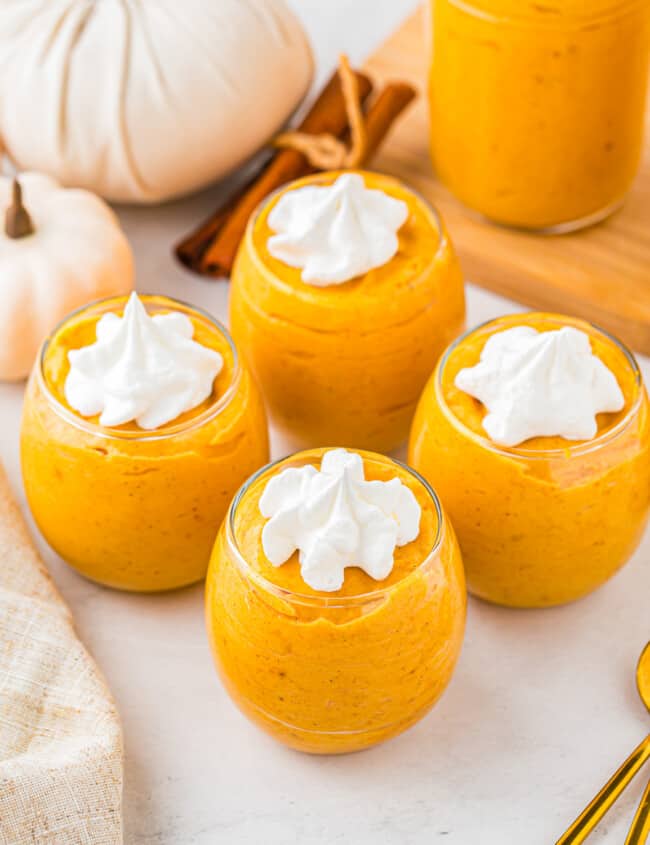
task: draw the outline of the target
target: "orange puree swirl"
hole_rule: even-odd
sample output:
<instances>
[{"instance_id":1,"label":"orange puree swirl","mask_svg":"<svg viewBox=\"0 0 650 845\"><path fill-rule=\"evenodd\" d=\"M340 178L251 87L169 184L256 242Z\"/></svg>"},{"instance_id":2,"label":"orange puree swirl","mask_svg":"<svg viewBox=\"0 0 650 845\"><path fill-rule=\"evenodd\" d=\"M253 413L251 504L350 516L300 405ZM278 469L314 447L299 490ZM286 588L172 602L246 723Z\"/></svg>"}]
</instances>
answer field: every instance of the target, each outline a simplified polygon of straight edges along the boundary
<instances>
[{"instance_id":1,"label":"orange puree swirl","mask_svg":"<svg viewBox=\"0 0 650 845\"><path fill-rule=\"evenodd\" d=\"M389 577L379 583L358 568L346 569L344 587L335 593L320 593L309 588L302 579L296 557L276 569L264 556L260 535L265 522L258 509L259 498L270 473L309 462L318 466L323 449L289 458L252 481L238 497L216 543L206 583L206 614L210 639L219 671L233 699L247 716L280 741L295 748L316 753L339 753L361 749L398 733L419 719L442 693L450 678L460 649L464 625L465 597L462 565L453 531L432 493L414 474L387 458L362 452L367 480L398 477L413 490L422 508L421 533L415 541L395 550L395 565Z\"/></svg>"},{"instance_id":2,"label":"orange puree swirl","mask_svg":"<svg viewBox=\"0 0 650 845\"><path fill-rule=\"evenodd\" d=\"M125 299L107 300L71 315L43 346L42 361L37 362L27 388L21 432L21 454L26 493L34 517L47 541L67 562L89 578L117 588L142 591L169 589L197 581L204 575L218 527L239 484L268 460L268 438L265 414L260 395L223 327L197 310L163 297L142 297L150 313L178 310L188 315L194 326L196 340L221 352L225 363L214 383L213 393L203 404L154 431L143 431L134 422L109 430L71 410L64 398L64 385L68 370L67 351L94 342L97 319L106 312L122 313Z\"/></svg>"},{"instance_id":3,"label":"orange puree swirl","mask_svg":"<svg viewBox=\"0 0 650 845\"><path fill-rule=\"evenodd\" d=\"M639 369L630 353L615 340L583 321L549 314L524 314L501 318L469 333L448 350L421 397L412 428L408 461L437 488L458 534L471 592L490 601L513 606L547 606L575 600L601 585L629 559L642 535L650 507L650 422L647 397ZM592 441L569 441L559 437L535 437L513 448L500 447L490 441L481 425L485 412L482 404L453 385L459 369L476 364L489 335L515 325L528 325L542 332L569 324L589 333L593 352L614 372L626 400L620 413L598 415L598 434Z\"/></svg>"},{"instance_id":4,"label":"orange puree swirl","mask_svg":"<svg viewBox=\"0 0 650 845\"><path fill-rule=\"evenodd\" d=\"M272 233L267 221L270 211L284 192L308 185L334 182L339 173L326 173L299 180L272 197L250 223L233 271L230 304L230 323L234 337L258 378L274 422L301 447L331 445L390 451L405 439L418 397L443 348L463 329L465 311L463 282L459 264L440 218L423 200L398 180L376 173L362 173L367 188L377 189L407 204L410 214L398 232L399 251L385 264L344 283L319 287L302 282L301 270L284 264L270 254L266 244Z\"/></svg>"}]
</instances>

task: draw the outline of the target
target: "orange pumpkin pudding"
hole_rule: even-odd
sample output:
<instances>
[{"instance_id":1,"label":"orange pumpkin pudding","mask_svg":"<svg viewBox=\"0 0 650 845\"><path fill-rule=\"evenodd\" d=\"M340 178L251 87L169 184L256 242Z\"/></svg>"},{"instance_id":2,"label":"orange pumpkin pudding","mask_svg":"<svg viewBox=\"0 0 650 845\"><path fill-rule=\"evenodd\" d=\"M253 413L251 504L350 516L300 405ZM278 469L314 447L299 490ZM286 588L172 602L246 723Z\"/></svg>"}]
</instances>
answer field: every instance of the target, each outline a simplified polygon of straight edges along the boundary
<instances>
[{"instance_id":1,"label":"orange pumpkin pudding","mask_svg":"<svg viewBox=\"0 0 650 845\"><path fill-rule=\"evenodd\" d=\"M399 181L375 172L323 173L294 182L270 198L252 218L235 263L231 286L230 323L233 336L260 382L272 419L299 447L340 444L386 452L405 440L419 394L444 347L463 329L465 312L463 280L457 260L441 220L427 203Z\"/></svg>"},{"instance_id":2,"label":"orange pumpkin pudding","mask_svg":"<svg viewBox=\"0 0 650 845\"><path fill-rule=\"evenodd\" d=\"M207 578L206 609L208 630L218 669L234 701L251 720L286 745L311 753L340 753L362 749L393 736L412 725L433 705L448 683L461 648L465 614L465 592L462 565L454 534L431 488L411 470L385 457L369 453L321 449L299 454L263 469L240 490L217 539Z\"/></svg>"},{"instance_id":3,"label":"orange pumpkin pudding","mask_svg":"<svg viewBox=\"0 0 650 845\"><path fill-rule=\"evenodd\" d=\"M445 353L423 394L412 426L408 460L436 487L459 535L470 591L487 600L510 606L539 607L564 603L585 595L604 583L628 560L642 537L650 506L650 427L647 396L638 366L630 352L614 338L586 322L558 315L535 313L509 316L492 321L463 336Z\"/></svg>"},{"instance_id":4,"label":"orange pumpkin pudding","mask_svg":"<svg viewBox=\"0 0 650 845\"><path fill-rule=\"evenodd\" d=\"M27 387L21 434L21 456L26 493L34 517L46 540L70 565L89 578L117 588L142 591L165 590L194 582L204 577L217 528L234 493L243 480L268 460L268 436L262 400L225 329L205 313L163 296L133 297L127 302L125 298L106 299L70 315L46 340Z\"/></svg>"},{"instance_id":5,"label":"orange pumpkin pudding","mask_svg":"<svg viewBox=\"0 0 650 845\"><path fill-rule=\"evenodd\" d=\"M576 229L604 218L622 203L637 173L642 153L650 39L650 3L644 0L430 0L431 54L429 82L432 156L439 179L467 206L497 223L530 229L564 231Z\"/></svg>"}]
</instances>

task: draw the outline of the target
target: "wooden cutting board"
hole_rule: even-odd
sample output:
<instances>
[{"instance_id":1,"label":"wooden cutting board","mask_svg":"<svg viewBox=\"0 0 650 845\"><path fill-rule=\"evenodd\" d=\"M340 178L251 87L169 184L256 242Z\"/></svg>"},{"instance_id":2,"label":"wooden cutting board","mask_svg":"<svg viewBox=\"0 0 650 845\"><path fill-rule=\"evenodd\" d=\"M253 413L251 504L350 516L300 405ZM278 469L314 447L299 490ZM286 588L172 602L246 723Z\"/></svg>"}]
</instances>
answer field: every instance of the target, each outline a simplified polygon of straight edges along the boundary
<instances>
[{"instance_id":1,"label":"wooden cutting board","mask_svg":"<svg viewBox=\"0 0 650 845\"><path fill-rule=\"evenodd\" d=\"M650 108L644 160L637 181L622 210L600 225L575 234L551 237L530 235L487 224L470 216L436 179L429 160L426 94L426 24L424 10L420 9L372 56L366 66L372 75L387 79L403 79L412 82L421 91L417 102L395 128L372 164L378 169L401 177L433 202L443 214L460 257L466 277L476 284L535 308L572 314L592 320L613 332L641 353L650 354Z\"/></svg>"}]
</instances>

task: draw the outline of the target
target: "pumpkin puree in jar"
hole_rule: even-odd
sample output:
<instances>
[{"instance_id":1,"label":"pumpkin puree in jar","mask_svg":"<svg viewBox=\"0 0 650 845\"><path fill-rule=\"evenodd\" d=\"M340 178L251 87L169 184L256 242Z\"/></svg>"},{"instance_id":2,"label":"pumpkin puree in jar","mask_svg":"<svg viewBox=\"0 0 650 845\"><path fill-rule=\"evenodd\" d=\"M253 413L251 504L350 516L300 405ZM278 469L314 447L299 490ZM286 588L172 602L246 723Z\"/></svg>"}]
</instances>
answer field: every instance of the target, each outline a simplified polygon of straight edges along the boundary
<instances>
[{"instance_id":1,"label":"pumpkin puree in jar","mask_svg":"<svg viewBox=\"0 0 650 845\"><path fill-rule=\"evenodd\" d=\"M275 568L264 555L260 536L266 520L259 513L259 500L270 475L255 479L236 506L230 530L222 529L214 551L206 584L206 612L211 645L225 685L242 711L268 733L291 747L314 753L341 753L365 748L397 734L418 720L436 701L448 683L461 648L466 602L462 563L453 531L420 481L387 458L380 463L364 456L366 480L388 480L397 476L413 490L422 508L420 535L412 542L395 550L395 565L389 577L377 582L359 568L346 568L344 585L335 593L313 591L302 579L297 553L285 564ZM320 457L323 451L308 453Z\"/></svg>"},{"instance_id":2,"label":"pumpkin puree in jar","mask_svg":"<svg viewBox=\"0 0 650 845\"><path fill-rule=\"evenodd\" d=\"M490 0L431 0L432 52L430 75L431 141L434 164L441 179L463 203L496 222L528 228L541 229L577 224L607 215L623 200L636 174L640 161L648 71L648 43L650 36L650 5L644 0Z\"/></svg>"},{"instance_id":3,"label":"pumpkin puree in jar","mask_svg":"<svg viewBox=\"0 0 650 845\"><path fill-rule=\"evenodd\" d=\"M459 340L447 353L425 389L413 423L408 461L435 485L459 535L470 591L487 600L511 606L547 606L575 600L604 583L627 561L641 539L650 507L650 423L647 397L636 366L616 342L583 321L546 314L523 314L499 319ZM490 334L522 324L544 332L570 324L590 334L592 350L615 375L625 397L625 407L618 413L597 415L598 435L591 441L570 441L560 437L536 437L510 449L491 442L481 424L486 411L482 403L453 385L458 371L475 365Z\"/></svg>"},{"instance_id":4,"label":"pumpkin puree in jar","mask_svg":"<svg viewBox=\"0 0 650 845\"><path fill-rule=\"evenodd\" d=\"M307 184L325 185L334 182L341 173L335 172L296 181L273 197L250 223L233 272L230 305L230 324L233 336L260 382L272 419L303 448L338 444L387 452L405 440L419 394L444 347L463 329L465 316L464 290L461 270L441 221L426 203L399 181L377 173L362 172L366 186L406 202L411 213L398 232L399 250L389 262L347 282L319 287L302 282L300 269L290 267L271 255L266 245L272 233L267 217L282 194Z\"/></svg>"},{"instance_id":5,"label":"pumpkin puree in jar","mask_svg":"<svg viewBox=\"0 0 650 845\"><path fill-rule=\"evenodd\" d=\"M211 321L192 308L184 309L162 297L145 297L150 314L183 309L194 325L194 340L221 353L224 365L214 381L213 393L202 404L154 431L144 431L134 422L110 429L100 426L97 418L82 418L65 402L64 387L69 368L67 352L96 342L96 324L104 312L123 313L124 299L111 300L78 312L58 327L43 349L41 370L37 363L27 389L21 433L21 453L26 492L33 515L49 544L69 563L87 577L113 587L139 591L164 590L195 582L204 576L214 538L232 496L244 479L268 460L268 439L265 414L259 393L246 369L242 367L227 336Z\"/></svg>"}]
</instances>

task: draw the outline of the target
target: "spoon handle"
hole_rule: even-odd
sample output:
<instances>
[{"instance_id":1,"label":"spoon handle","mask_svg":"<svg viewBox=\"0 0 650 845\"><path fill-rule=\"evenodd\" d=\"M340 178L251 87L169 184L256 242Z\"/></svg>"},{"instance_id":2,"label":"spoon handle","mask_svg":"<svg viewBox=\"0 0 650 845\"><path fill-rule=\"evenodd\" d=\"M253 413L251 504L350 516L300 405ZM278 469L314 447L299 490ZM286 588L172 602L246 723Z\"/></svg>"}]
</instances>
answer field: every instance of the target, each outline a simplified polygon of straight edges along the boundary
<instances>
[{"instance_id":1,"label":"spoon handle","mask_svg":"<svg viewBox=\"0 0 650 845\"><path fill-rule=\"evenodd\" d=\"M650 757L650 734L634 751L558 841L555 845L578 845L584 841L615 802L632 779Z\"/></svg>"},{"instance_id":2,"label":"spoon handle","mask_svg":"<svg viewBox=\"0 0 650 845\"><path fill-rule=\"evenodd\" d=\"M650 781L649 781L638 807L626 840L625 845L645 845L647 839L650 833Z\"/></svg>"}]
</instances>

